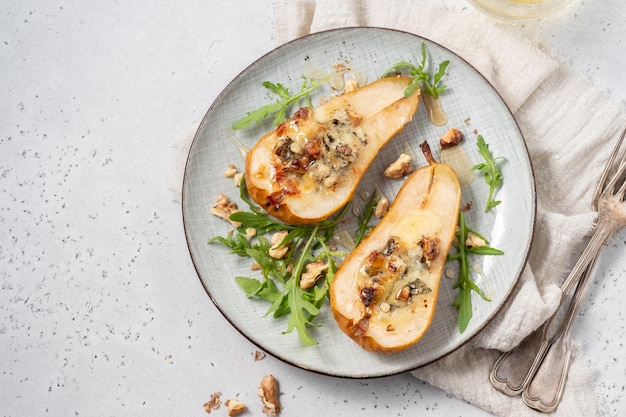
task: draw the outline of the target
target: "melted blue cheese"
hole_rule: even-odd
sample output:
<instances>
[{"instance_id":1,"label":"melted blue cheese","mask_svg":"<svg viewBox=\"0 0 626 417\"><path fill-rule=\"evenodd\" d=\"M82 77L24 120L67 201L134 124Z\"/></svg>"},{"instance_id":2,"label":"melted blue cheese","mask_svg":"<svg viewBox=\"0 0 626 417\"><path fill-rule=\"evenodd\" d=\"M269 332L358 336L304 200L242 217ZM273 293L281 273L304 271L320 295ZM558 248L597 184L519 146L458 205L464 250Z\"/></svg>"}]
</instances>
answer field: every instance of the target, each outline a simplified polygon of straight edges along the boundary
<instances>
[{"instance_id":1,"label":"melted blue cheese","mask_svg":"<svg viewBox=\"0 0 626 417\"><path fill-rule=\"evenodd\" d=\"M345 109L338 109L332 112L328 121L320 122L313 120L309 113L303 113L301 118L297 118L282 130L282 134L274 148L274 152L278 157L284 172L292 178L296 178L303 183L303 189L312 192L327 189L334 189L349 172L349 168L367 145L367 138L365 133L358 125L362 117L351 113Z\"/></svg>"},{"instance_id":2,"label":"melted blue cheese","mask_svg":"<svg viewBox=\"0 0 626 417\"><path fill-rule=\"evenodd\" d=\"M426 238L414 243L405 243L397 237L391 237L382 249L373 251L364 259L357 278L358 285L362 301L367 310L387 313L411 303L415 296L431 293L432 289L422 279L429 271L431 260L438 255L438 241Z\"/></svg>"}]
</instances>

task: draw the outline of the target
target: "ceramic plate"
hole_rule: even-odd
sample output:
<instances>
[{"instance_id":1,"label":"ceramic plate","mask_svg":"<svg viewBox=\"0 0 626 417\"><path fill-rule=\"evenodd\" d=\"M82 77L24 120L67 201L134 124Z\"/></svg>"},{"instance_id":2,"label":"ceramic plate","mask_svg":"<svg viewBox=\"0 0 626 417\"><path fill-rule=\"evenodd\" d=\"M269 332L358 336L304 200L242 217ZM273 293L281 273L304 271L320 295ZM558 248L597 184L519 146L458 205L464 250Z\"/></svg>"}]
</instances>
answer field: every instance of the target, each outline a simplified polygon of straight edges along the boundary
<instances>
[{"instance_id":1,"label":"ceramic plate","mask_svg":"<svg viewBox=\"0 0 626 417\"><path fill-rule=\"evenodd\" d=\"M490 321L506 301L525 264L531 241L535 214L535 190L531 166L524 141L515 120L500 96L482 76L462 59L440 45L408 33L378 28L350 28L317 33L281 46L259 59L234 78L209 109L199 127L189 153L183 184L183 220L190 253L199 277L209 296L228 321L257 346L272 355L298 367L329 375L360 378L390 375L414 369L442 357L464 344ZM473 294L473 318L464 333L459 333L456 310L452 305L456 292L453 279L442 278L436 313L431 326L421 341L400 353L380 354L364 351L339 330L326 303L317 321L322 326L311 331L318 344L311 347L302 347L296 332L285 334L286 320L264 316L269 306L266 302L248 299L234 281L235 276L255 276L247 260L229 254L229 250L221 245L206 243L210 237L227 234L231 225L209 213L220 191L245 208L239 199L239 190L223 174L230 162L243 169L243 159L233 137L249 148L266 132L272 129L271 121L242 131L232 131L229 126L248 112L275 100L261 84L265 81L278 82L293 91L299 91L303 75L321 71L330 72L332 65L340 63L352 70L345 76L373 81L398 61L421 62L421 42L426 44L431 62L451 61L443 82L449 87L441 96L450 121L444 126L434 126L428 120L425 107L421 104L412 122L382 150L361 183L360 188L371 191L377 182L391 201L402 180L381 180L380 172L402 152L412 149L418 157L417 164L425 165L418 144L427 139L438 159L438 138L451 126L463 131L466 138L462 146L473 165L482 161L476 147L476 132L485 138L494 156L506 157L506 161L501 165L504 181L496 197L503 203L486 214L482 210L488 191L485 181L479 177L463 190L463 204L472 201L475 207L467 215L468 225L489 239L492 246L504 251L506 255L481 257L483 274L474 274L475 280L492 299L488 302ZM331 94L331 88L327 86L313 98ZM364 205L357 193L354 206Z\"/></svg>"}]
</instances>

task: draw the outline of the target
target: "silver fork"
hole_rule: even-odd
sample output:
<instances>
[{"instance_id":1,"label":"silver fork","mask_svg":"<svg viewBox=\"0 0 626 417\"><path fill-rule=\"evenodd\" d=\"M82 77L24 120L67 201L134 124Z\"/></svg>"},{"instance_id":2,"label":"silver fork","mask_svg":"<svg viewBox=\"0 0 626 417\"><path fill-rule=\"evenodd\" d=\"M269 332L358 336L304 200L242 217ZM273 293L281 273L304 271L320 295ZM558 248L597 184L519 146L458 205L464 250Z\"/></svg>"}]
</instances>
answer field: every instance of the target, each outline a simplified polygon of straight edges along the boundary
<instances>
[{"instance_id":1,"label":"silver fork","mask_svg":"<svg viewBox=\"0 0 626 417\"><path fill-rule=\"evenodd\" d=\"M551 412L557 408L562 396L569 368L571 354L570 343L570 332L584 296L597 259L602 246L614 232L626 225L626 204L624 200L626 189L626 182L624 178L626 170L626 152L616 167L615 163L626 135L625 128L610 156L593 196L592 208L599 213L595 229L588 244L561 287L562 296L557 313L565 303L571 290L576 286L576 290L566 315L555 333L551 337L548 333L557 315L552 316L548 321L525 339L516 348L502 354L495 363L490 373L490 381L495 388L507 395L512 396L522 394L523 401L530 407L545 412Z\"/></svg>"}]
</instances>

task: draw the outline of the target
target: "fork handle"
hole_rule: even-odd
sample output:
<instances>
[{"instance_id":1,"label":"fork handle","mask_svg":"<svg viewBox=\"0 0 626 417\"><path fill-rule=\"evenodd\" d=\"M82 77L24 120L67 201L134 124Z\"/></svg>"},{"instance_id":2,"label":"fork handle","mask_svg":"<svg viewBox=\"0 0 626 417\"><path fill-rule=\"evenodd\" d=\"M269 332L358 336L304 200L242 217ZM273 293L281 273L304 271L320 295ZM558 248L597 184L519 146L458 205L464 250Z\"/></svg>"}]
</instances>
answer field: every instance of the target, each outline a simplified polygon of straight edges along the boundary
<instances>
[{"instance_id":1,"label":"fork handle","mask_svg":"<svg viewBox=\"0 0 626 417\"><path fill-rule=\"evenodd\" d=\"M601 212L598 217L595 229L591 236L590 240L566 279L561 286L562 294L562 298L561 303L565 300L573 288L578 282L583 273L597 256L602 246L615 231L621 227L617 220L606 213Z\"/></svg>"}]
</instances>

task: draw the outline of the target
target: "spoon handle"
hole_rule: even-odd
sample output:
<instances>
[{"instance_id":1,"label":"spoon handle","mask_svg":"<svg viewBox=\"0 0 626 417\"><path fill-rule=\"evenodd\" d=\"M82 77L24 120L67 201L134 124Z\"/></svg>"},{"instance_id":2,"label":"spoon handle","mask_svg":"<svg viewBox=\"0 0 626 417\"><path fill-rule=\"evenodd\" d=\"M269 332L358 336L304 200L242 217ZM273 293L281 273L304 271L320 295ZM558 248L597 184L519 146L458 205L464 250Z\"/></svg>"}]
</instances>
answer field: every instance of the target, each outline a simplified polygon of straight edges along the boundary
<instances>
[{"instance_id":1,"label":"spoon handle","mask_svg":"<svg viewBox=\"0 0 626 417\"><path fill-rule=\"evenodd\" d=\"M553 322L559 315L555 313L552 317L536 330L525 338L519 345L509 351L502 354L494 364L489 375L489 379L494 388L506 395L513 397L522 393L534 378L538 378L535 387L541 378L535 375L540 366L548 368L548 364L542 365L553 343L557 341L564 329L567 323L562 322L556 333L552 335L547 334L553 326ZM580 264L585 266L584 271L581 267L570 273L571 282L580 282L576 290L572 304L579 295L583 283L591 273L598 257L596 253L591 259L589 264ZM557 359L549 359L551 368L558 368L567 364L558 365L553 362ZM569 305L567 316L571 321L575 316L571 318L573 305ZM565 292L558 309L560 309L567 299ZM526 393L529 398L536 399L537 395ZM530 402L536 403L537 401L529 399Z\"/></svg>"},{"instance_id":2,"label":"spoon handle","mask_svg":"<svg viewBox=\"0 0 626 417\"><path fill-rule=\"evenodd\" d=\"M542 343L552 320L552 318L545 323L528 336L517 346L511 350L502 354L495 363L490 373L490 382L497 390L509 396L515 396L521 394L531 376L530 372L533 367L534 362L540 360L544 356L539 352L546 349Z\"/></svg>"},{"instance_id":3,"label":"spoon handle","mask_svg":"<svg viewBox=\"0 0 626 417\"><path fill-rule=\"evenodd\" d=\"M530 371L531 379L522 393L522 399L527 406L543 412L550 412L555 411L562 397L571 361L571 353L570 336L572 327L580 309L598 257L595 256L579 282L561 327L551 339L546 341L546 351L542 361L536 364Z\"/></svg>"},{"instance_id":4,"label":"spoon handle","mask_svg":"<svg viewBox=\"0 0 626 417\"><path fill-rule=\"evenodd\" d=\"M523 391L522 396L523 402L528 406L532 408L546 413L554 411L557 408L562 396L571 360L571 352L569 338L559 338L555 343L550 345L545 355L541 364L530 382Z\"/></svg>"}]
</instances>

